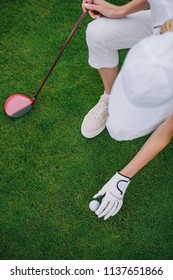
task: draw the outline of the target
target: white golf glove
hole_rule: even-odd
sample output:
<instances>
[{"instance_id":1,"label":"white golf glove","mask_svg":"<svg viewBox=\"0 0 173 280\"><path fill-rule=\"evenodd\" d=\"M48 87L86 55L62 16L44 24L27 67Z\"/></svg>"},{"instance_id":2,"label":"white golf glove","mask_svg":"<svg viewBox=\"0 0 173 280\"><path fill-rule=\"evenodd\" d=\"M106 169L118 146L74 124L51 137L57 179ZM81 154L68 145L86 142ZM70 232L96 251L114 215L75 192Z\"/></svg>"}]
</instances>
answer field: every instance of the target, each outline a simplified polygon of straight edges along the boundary
<instances>
[{"instance_id":1,"label":"white golf glove","mask_svg":"<svg viewBox=\"0 0 173 280\"><path fill-rule=\"evenodd\" d=\"M107 220L108 218L117 214L121 208L123 204L123 198L126 190L130 182L130 178L124 176L117 172L103 187L93 198L97 198L101 196L105 195L99 207L95 213L99 218L104 217L104 220Z\"/></svg>"}]
</instances>

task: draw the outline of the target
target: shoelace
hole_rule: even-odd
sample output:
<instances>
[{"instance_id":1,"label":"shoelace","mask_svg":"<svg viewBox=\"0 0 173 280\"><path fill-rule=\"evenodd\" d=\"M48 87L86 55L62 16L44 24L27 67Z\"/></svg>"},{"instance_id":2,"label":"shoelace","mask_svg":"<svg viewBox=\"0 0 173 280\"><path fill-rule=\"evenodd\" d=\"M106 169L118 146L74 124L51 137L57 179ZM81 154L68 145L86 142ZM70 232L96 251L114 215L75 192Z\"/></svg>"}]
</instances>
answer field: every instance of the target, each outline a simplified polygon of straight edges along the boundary
<instances>
[{"instance_id":1,"label":"shoelace","mask_svg":"<svg viewBox=\"0 0 173 280\"><path fill-rule=\"evenodd\" d=\"M102 96L99 101L97 105L96 104L97 108L96 111L93 117L97 120L99 120L99 119L102 115L107 110L108 106L108 105L104 100L103 96Z\"/></svg>"}]
</instances>

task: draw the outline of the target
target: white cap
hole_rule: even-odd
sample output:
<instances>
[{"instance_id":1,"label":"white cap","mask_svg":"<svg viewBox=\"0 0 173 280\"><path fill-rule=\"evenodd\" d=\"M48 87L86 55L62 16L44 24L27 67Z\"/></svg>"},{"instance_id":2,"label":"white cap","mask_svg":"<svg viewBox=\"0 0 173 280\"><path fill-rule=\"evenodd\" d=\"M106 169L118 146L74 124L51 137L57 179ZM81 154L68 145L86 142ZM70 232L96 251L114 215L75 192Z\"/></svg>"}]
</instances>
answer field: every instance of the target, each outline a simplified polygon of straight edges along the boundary
<instances>
[{"instance_id":1,"label":"white cap","mask_svg":"<svg viewBox=\"0 0 173 280\"><path fill-rule=\"evenodd\" d=\"M148 0L149 4L150 2L151 14L151 19L153 27L159 27L163 24L168 20L172 18L173 18L173 1L171 0Z\"/></svg>"},{"instance_id":2,"label":"white cap","mask_svg":"<svg viewBox=\"0 0 173 280\"><path fill-rule=\"evenodd\" d=\"M147 37L134 46L129 52L125 60L122 68L115 82L111 93L109 105L109 113L112 118L118 120L124 127L133 120L134 125L130 129L134 129L143 124L143 128L147 128L149 123L155 124L160 120L169 115L173 110L173 32L168 32L161 35Z\"/></svg>"}]
</instances>

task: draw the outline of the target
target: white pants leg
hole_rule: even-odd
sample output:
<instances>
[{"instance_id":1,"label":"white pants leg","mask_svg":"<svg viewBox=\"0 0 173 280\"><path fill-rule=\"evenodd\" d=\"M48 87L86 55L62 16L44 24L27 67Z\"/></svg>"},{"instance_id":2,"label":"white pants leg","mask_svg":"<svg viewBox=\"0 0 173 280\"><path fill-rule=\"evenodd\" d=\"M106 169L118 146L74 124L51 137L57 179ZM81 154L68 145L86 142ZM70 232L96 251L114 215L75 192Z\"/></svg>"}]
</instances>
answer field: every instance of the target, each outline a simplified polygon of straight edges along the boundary
<instances>
[{"instance_id":1,"label":"white pants leg","mask_svg":"<svg viewBox=\"0 0 173 280\"><path fill-rule=\"evenodd\" d=\"M89 51L89 63L92 67L97 69L104 68L110 68L115 67L118 63L118 50L123 49L128 49L145 37L150 36L153 32L151 21L150 10L145 10L130 15L122 19L112 19L103 17L95 20L89 23L86 33L86 39Z\"/></svg>"}]
</instances>

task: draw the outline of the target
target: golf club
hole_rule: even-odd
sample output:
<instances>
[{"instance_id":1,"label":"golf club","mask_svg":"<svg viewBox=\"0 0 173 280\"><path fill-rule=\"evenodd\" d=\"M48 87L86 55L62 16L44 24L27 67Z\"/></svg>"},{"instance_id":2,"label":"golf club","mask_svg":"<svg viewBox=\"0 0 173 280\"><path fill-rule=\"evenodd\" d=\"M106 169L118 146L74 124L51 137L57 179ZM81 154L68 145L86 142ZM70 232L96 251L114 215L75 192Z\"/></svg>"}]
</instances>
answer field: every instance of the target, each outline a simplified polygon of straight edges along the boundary
<instances>
[{"instance_id":1,"label":"golf club","mask_svg":"<svg viewBox=\"0 0 173 280\"><path fill-rule=\"evenodd\" d=\"M63 47L54 61L51 66L50 69L45 77L42 82L40 86L32 98L20 93L13 94L7 98L6 103L5 101L4 107L5 113L9 116L13 118L19 118L23 116L31 110L35 101L44 85L49 77L55 66L59 60L70 41L77 30L80 24L84 18L87 13L88 12L83 12L67 39Z\"/></svg>"}]
</instances>

